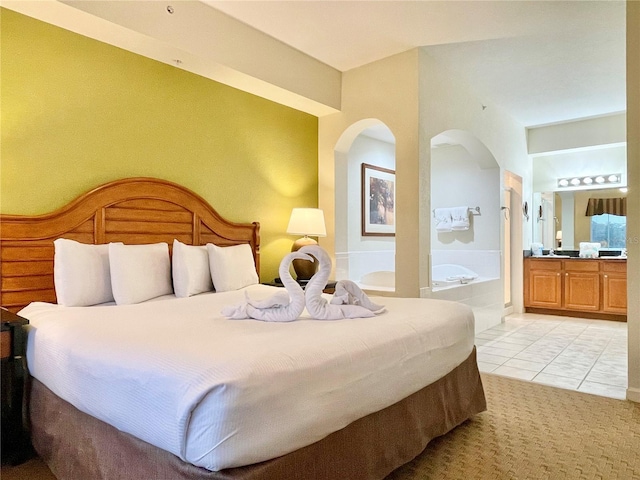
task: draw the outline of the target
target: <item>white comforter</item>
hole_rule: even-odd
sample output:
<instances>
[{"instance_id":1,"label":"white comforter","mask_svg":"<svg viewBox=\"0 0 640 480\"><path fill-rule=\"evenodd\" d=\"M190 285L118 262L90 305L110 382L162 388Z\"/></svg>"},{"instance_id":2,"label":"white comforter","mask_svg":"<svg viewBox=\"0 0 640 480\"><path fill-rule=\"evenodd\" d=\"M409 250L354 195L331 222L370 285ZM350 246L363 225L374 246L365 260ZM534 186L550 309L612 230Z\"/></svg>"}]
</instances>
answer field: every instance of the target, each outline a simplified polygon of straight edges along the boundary
<instances>
[{"instance_id":1,"label":"white comforter","mask_svg":"<svg viewBox=\"0 0 640 480\"><path fill-rule=\"evenodd\" d=\"M471 310L464 305L438 300L385 298L378 302L386 305L388 312L374 318L323 321L303 319L289 323L272 323L253 320L228 320L219 315L223 306L243 301L244 290L233 292L204 294L189 298L166 297L136 305L119 306L65 307L42 303L31 304L19 313L31 321L27 354L30 373L52 391L82 411L172 453L186 461L211 470L246 465L280 456L315 442L359 418L386 407L444 376L468 357L473 347L474 320ZM273 294L273 287L257 285L247 288L253 299Z\"/></svg>"}]
</instances>

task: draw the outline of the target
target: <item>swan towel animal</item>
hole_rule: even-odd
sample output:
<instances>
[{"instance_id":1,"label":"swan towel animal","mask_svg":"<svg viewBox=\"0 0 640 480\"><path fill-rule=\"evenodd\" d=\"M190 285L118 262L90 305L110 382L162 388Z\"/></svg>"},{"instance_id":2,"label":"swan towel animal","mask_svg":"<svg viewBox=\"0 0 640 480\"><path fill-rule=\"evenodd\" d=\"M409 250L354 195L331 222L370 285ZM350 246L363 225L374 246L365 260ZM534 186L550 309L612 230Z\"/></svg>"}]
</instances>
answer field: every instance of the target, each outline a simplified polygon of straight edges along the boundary
<instances>
[{"instance_id":1,"label":"swan towel animal","mask_svg":"<svg viewBox=\"0 0 640 480\"><path fill-rule=\"evenodd\" d=\"M279 274L286 289L264 300L259 301L253 300L245 292L245 303L226 307L222 309L222 314L231 319L245 319L250 318L258 320L278 322L288 322L298 319L306 306L308 312L313 319L326 320L334 320L346 318L361 318L372 317L385 311L384 306L373 303L363 291L353 282L346 280L337 282L334 295L330 303L322 296L322 292L327 282L331 269L331 260L327 253L320 247L314 245L305 247L284 257L279 268ZM316 260L320 263L319 271L309 280L305 290L293 279L289 270L293 259Z\"/></svg>"},{"instance_id":2,"label":"swan towel animal","mask_svg":"<svg viewBox=\"0 0 640 480\"><path fill-rule=\"evenodd\" d=\"M313 260L310 256L299 251L286 255L281 262L279 268L279 274L287 291L279 292L264 300L258 301L250 299L245 291L245 303L223 308L222 314L231 319L242 319L251 318L259 320L277 322L287 322L295 320L300 317L305 307L305 295L302 288L292 277L289 270L293 259Z\"/></svg>"},{"instance_id":3,"label":"swan towel animal","mask_svg":"<svg viewBox=\"0 0 640 480\"><path fill-rule=\"evenodd\" d=\"M374 304L368 298L353 282L347 282L343 281L336 284L336 292L340 296L334 297L336 301L330 303L322 296L322 292L328 280L331 270L331 259L325 250L315 244L302 247L299 251L311 255L316 258L319 263L318 271L308 282L305 291L305 301L307 311L313 319L324 320L333 320L347 318L361 318L372 317L384 311L384 306Z\"/></svg>"}]
</instances>

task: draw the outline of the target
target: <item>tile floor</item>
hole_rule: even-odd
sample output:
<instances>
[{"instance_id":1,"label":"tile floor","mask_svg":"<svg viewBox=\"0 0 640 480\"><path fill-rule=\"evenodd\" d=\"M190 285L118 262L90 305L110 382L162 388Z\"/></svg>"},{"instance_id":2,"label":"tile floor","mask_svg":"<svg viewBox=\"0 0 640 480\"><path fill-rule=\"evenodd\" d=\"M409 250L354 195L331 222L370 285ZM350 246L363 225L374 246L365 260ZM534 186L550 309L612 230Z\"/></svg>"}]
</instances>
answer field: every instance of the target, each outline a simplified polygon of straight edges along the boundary
<instances>
[{"instance_id":1,"label":"tile floor","mask_svg":"<svg viewBox=\"0 0 640 480\"><path fill-rule=\"evenodd\" d=\"M614 398L624 399L626 395L627 379L627 323L535 314L515 314L506 317L504 323L476 335L479 367L481 371L584 392Z\"/></svg>"}]
</instances>

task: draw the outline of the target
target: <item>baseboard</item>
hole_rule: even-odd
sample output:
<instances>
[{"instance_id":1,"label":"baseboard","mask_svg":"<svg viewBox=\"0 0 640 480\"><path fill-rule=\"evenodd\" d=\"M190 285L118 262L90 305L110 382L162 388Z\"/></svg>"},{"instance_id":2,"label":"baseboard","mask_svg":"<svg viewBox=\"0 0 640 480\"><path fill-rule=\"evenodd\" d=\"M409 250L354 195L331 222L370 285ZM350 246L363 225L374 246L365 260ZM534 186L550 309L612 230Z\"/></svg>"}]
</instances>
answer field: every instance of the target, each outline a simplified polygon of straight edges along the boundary
<instances>
[{"instance_id":1,"label":"baseboard","mask_svg":"<svg viewBox=\"0 0 640 480\"><path fill-rule=\"evenodd\" d=\"M626 393L626 399L634 402L640 403L640 388L627 388Z\"/></svg>"}]
</instances>

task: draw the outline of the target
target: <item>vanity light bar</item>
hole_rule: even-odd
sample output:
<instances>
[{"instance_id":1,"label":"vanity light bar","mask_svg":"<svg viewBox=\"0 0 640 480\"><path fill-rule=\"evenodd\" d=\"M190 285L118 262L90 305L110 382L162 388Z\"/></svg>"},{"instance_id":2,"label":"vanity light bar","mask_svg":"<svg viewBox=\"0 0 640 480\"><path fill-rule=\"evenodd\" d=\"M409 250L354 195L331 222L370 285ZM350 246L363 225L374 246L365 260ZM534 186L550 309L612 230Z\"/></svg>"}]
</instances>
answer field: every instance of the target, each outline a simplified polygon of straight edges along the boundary
<instances>
[{"instance_id":1,"label":"vanity light bar","mask_svg":"<svg viewBox=\"0 0 640 480\"><path fill-rule=\"evenodd\" d=\"M556 181L559 188L563 188L583 186L613 184L617 184L621 182L621 174L594 175L582 177L572 177L560 178Z\"/></svg>"}]
</instances>

